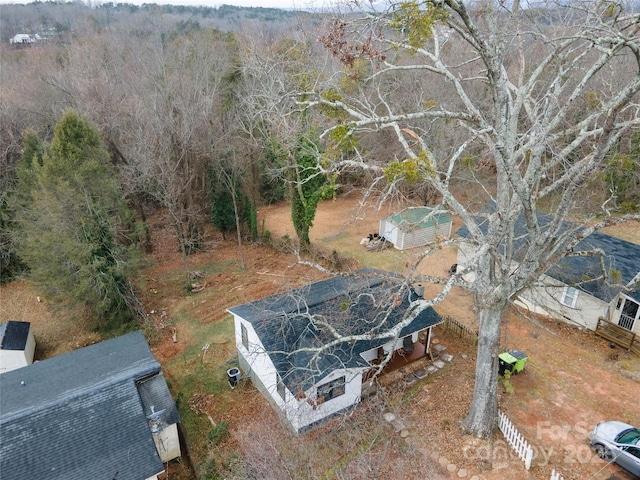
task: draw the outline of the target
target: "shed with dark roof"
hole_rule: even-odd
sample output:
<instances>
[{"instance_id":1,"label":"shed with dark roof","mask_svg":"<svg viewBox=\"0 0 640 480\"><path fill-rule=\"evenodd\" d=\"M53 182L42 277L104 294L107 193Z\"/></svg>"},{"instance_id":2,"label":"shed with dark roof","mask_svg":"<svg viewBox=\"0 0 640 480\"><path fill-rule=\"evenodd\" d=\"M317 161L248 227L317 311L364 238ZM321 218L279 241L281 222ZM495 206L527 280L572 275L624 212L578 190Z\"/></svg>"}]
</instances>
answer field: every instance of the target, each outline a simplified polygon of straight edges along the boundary
<instances>
[{"instance_id":1,"label":"shed with dark roof","mask_svg":"<svg viewBox=\"0 0 640 480\"><path fill-rule=\"evenodd\" d=\"M0 374L14 370L32 364L34 357L36 344L30 322L15 321L11 320L0 324Z\"/></svg>"},{"instance_id":2,"label":"shed with dark roof","mask_svg":"<svg viewBox=\"0 0 640 480\"><path fill-rule=\"evenodd\" d=\"M381 352L391 353L417 342L419 332L429 329L443 321L433 308L423 306L422 300L413 289L402 284L402 279L381 271L367 269L348 276L337 276L266 298L228 309L234 316L236 339L240 365L266 397L280 410L296 432L306 429L327 418L356 405L362 396L363 375L372 369Z\"/></svg>"},{"instance_id":3,"label":"shed with dark roof","mask_svg":"<svg viewBox=\"0 0 640 480\"><path fill-rule=\"evenodd\" d=\"M161 366L155 359L142 333L136 332L45 360L0 376L0 470L3 480L39 479L82 480L93 478L132 480L154 479L165 470L162 463L177 452L157 449L157 443L178 443L176 426L179 416L161 371ZM173 431L177 438L170 438Z\"/></svg>"}]
</instances>

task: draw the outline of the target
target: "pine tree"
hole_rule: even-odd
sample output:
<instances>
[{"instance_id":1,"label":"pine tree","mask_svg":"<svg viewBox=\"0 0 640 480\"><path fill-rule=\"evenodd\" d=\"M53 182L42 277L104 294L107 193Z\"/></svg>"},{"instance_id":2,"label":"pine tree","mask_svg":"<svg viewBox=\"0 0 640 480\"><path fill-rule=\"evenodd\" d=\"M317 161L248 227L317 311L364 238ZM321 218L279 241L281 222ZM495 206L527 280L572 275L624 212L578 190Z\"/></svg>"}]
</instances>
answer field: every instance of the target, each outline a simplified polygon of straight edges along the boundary
<instances>
[{"instance_id":1,"label":"pine tree","mask_svg":"<svg viewBox=\"0 0 640 480\"><path fill-rule=\"evenodd\" d=\"M18 253L29 269L29 278L40 290L44 296L57 303L84 307L98 329L105 330L118 328L134 319L136 301L129 283L126 268L131 257L131 250L124 245L134 240L127 236L134 219L124 200L115 175L108 162L109 158L98 133L74 112L67 112L55 127L54 136L48 151L38 161L34 161L33 148L26 149L18 171L16 221L18 225L14 239Z\"/></svg>"}]
</instances>

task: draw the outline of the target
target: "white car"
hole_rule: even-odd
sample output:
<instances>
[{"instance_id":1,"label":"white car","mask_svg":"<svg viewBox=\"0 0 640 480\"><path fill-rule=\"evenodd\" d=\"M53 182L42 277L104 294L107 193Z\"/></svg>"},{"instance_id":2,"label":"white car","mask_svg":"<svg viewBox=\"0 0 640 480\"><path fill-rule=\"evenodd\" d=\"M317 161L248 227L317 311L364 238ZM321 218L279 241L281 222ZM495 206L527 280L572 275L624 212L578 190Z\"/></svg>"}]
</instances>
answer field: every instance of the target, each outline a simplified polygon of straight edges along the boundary
<instances>
[{"instance_id":1,"label":"white car","mask_svg":"<svg viewBox=\"0 0 640 480\"><path fill-rule=\"evenodd\" d=\"M590 435L590 443L599 457L607 461L613 461L630 472L640 477L640 429L634 427L626 423L618 421L608 421L597 424Z\"/></svg>"}]
</instances>

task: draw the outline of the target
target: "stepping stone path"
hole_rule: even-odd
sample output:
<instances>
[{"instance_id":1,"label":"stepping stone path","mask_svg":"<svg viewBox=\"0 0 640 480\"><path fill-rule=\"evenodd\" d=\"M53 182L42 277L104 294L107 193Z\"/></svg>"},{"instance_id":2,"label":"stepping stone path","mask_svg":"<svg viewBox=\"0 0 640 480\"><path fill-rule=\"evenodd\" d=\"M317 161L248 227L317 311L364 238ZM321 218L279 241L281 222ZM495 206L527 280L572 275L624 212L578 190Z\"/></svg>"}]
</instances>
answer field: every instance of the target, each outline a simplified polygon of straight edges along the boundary
<instances>
[{"instance_id":1,"label":"stepping stone path","mask_svg":"<svg viewBox=\"0 0 640 480\"><path fill-rule=\"evenodd\" d=\"M442 344L439 343L432 346L433 350L434 350L438 353L440 353L446 350L446 346Z\"/></svg>"},{"instance_id":2,"label":"stepping stone path","mask_svg":"<svg viewBox=\"0 0 640 480\"><path fill-rule=\"evenodd\" d=\"M454 359L454 356L445 352L447 347L439 343L432 346L433 350L438 353L438 360L427 366L423 369L418 370L402 378L406 383L412 383L419 379L423 379L444 367ZM456 465L452 463L444 456L442 456L435 452L430 453L431 460L438 463L452 475L460 479L477 480L483 480L483 478L477 475L468 476L469 474L467 469L463 468L458 469ZM384 412L383 417L401 438L407 438L410 434L409 430L402 420L398 419L394 413L390 412Z\"/></svg>"}]
</instances>

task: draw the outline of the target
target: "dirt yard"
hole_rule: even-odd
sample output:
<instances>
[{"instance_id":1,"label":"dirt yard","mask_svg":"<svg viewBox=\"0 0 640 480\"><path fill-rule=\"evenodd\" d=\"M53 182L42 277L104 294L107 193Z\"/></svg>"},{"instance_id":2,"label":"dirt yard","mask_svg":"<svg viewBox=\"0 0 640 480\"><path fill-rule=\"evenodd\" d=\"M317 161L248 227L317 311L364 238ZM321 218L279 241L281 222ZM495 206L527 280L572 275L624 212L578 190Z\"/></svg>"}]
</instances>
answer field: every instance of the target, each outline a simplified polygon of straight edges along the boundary
<instances>
[{"instance_id":1,"label":"dirt yard","mask_svg":"<svg viewBox=\"0 0 640 480\"><path fill-rule=\"evenodd\" d=\"M500 434L496 436L493 445L488 446L459 434L458 423L464 416L470 402L473 385L474 348L459 339L441 332L441 340L456 359L446 373L418 388L404 412L415 430L413 440L431 453L443 455L454 465L467 470L469 478L475 473L486 479L548 478L554 468L566 479L594 479L632 478L630 474L615 466L606 466L591 450L588 443L588 434L597 422L618 418L635 425L640 424L640 359L618 348L612 349L606 341L564 323L540 318L529 320L525 314L513 309L506 318L502 344L509 349L518 349L530 356L524 372L509 379L514 392L501 394L500 407L535 450L531 472L525 472L521 461L516 458ZM361 238L378 230L379 219L398 209L378 209L373 205L360 205L354 197L322 203L310 234L312 242L359 260L362 265L379 266L403 273L420 252L414 251L401 252L394 249L383 252L368 252L358 243ZM440 314L450 316L474 329L478 327L473 311L473 299L463 291L455 290L437 309ZM289 220L289 210L275 205L259 212L268 230L277 235L295 235ZM418 269L419 274L446 276L448 268L456 261L454 247L441 249ZM631 222L609 232L630 241L640 239L640 222ZM435 294L439 287L431 286L425 294ZM426 446L422 433L430 439Z\"/></svg>"},{"instance_id":2,"label":"dirt yard","mask_svg":"<svg viewBox=\"0 0 640 480\"><path fill-rule=\"evenodd\" d=\"M282 427L270 407L249 382L232 392L214 395L206 391L185 400L198 416L208 416L212 424L227 420L231 437L218 447L191 446L199 459L207 449L222 458L224 449L235 452L254 467L277 469L298 463L307 478L449 479L462 478L548 480L553 468L567 479L628 479L632 477L615 466L608 466L592 453L586 436L597 422L616 419L640 426L640 360L584 331L540 318L535 323L513 310L505 321L503 345L529 354L524 373L513 376L500 397L500 407L534 448L534 461L528 473L498 432L489 444L460 434L459 423L465 415L472 396L475 346L437 327L437 339L454 358L443 370L417 382L410 372L428 365L424 359L397 375L350 416L301 437L291 437ZM212 233L205 252L189 257L190 268L200 273L197 293L187 294L184 288L183 264L164 219L156 216L150 223L155 251L142 272L141 289L150 321L160 329L152 348L173 388L179 388L182 376L203 365L215 376L224 375L224 366L235 358L226 308L325 277L319 270L296 262L296 256L258 245L244 246L241 252L233 241ZM358 266L373 266L404 273L416 258L417 252L400 252L392 248L381 252L368 252L360 243L360 239L378 230L378 220L399 207L377 209L374 204L360 205L356 196L321 203L310 235L312 243L338 255L355 259ZM38 356L44 358L95 342L99 339L85 330L81 321L61 317L25 283L17 282L0 287L0 320L31 320L39 343ZM260 227L270 232L274 244L285 235L295 238L286 204L259 210ZM475 329L476 325L472 299L462 291L454 291L436 310ZM440 249L417 273L444 275L455 260L454 249ZM381 419L384 411L393 411L406 427L403 437ZM640 224L625 225L626 238L640 238ZM366 434L378 439L367 448L354 449ZM429 287L425 294L434 294L438 287Z\"/></svg>"}]
</instances>

